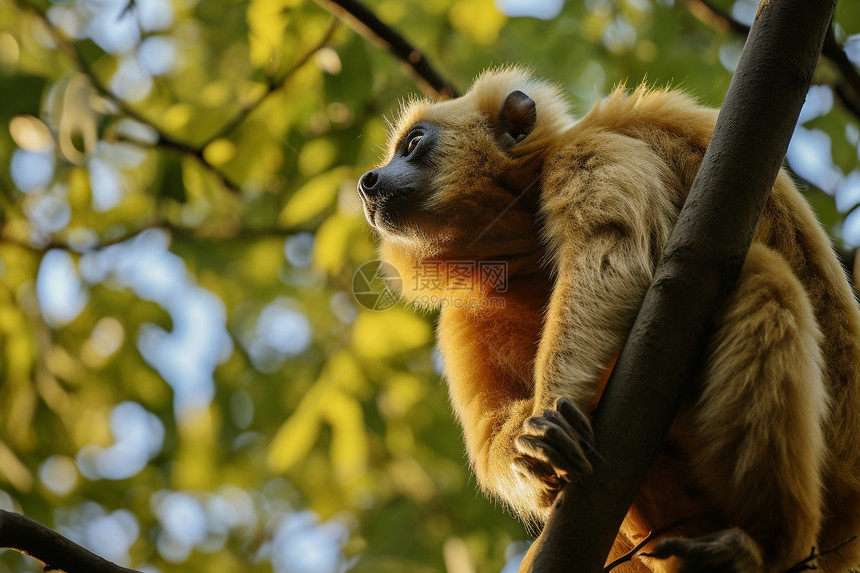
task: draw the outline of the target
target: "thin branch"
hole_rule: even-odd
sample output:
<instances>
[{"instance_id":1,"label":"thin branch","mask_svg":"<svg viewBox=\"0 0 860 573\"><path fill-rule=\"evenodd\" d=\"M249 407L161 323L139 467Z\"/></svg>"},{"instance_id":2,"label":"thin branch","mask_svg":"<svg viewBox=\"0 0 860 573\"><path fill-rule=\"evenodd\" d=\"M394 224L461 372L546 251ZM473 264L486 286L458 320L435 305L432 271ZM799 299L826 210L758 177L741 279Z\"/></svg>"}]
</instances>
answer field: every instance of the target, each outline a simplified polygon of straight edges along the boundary
<instances>
[{"instance_id":1,"label":"thin branch","mask_svg":"<svg viewBox=\"0 0 860 573\"><path fill-rule=\"evenodd\" d=\"M368 8L356 0L317 0L325 9L348 22L353 29L376 44L382 49L391 53L405 64L425 94L445 99L457 97L457 90L436 71L425 56L410 43L397 31L383 22Z\"/></svg>"},{"instance_id":2,"label":"thin branch","mask_svg":"<svg viewBox=\"0 0 860 573\"><path fill-rule=\"evenodd\" d=\"M212 134L198 147L202 149L214 141L230 134L235 129L274 92L282 88L287 80L301 68L321 49L329 43L339 23L338 19L333 17L330 22L323 36L313 47L297 60L293 64L287 71L282 74L268 77L265 91L254 100L239 107L231 118Z\"/></svg>"},{"instance_id":3,"label":"thin branch","mask_svg":"<svg viewBox=\"0 0 860 573\"><path fill-rule=\"evenodd\" d=\"M41 563L46 571L63 571L67 573L139 573L138 571L122 567L106 560L33 520L17 513L0 510L0 547L11 549L29 555Z\"/></svg>"},{"instance_id":4,"label":"thin branch","mask_svg":"<svg viewBox=\"0 0 860 573\"><path fill-rule=\"evenodd\" d=\"M860 118L860 97L857 92L847 88L845 83L841 82L833 86L835 92L842 103L850 112L858 118Z\"/></svg>"},{"instance_id":5,"label":"thin branch","mask_svg":"<svg viewBox=\"0 0 860 573\"><path fill-rule=\"evenodd\" d=\"M644 539L628 552L603 568L603 573L608 573L617 566L629 561L634 557L639 555L639 551L659 536L685 524L692 520L688 518L681 518L667 525L651 531Z\"/></svg>"},{"instance_id":6,"label":"thin branch","mask_svg":"<svg viewBox=\"0 0 860 573\"><path fill-rule=\"evenodd\" d=\"M159 147L173 150L181 154L192 157L206 170L216 179L220 182L222 186L234 193L240 192L240 186L229 178L226 174L211 163L204 157L203 148L199 148L187 143L166 136L156 128L157 136L156 141L151 143L121 134L116 135L115 141L126 142L144 148L155 148ZM152 124L146 124L153 127Z\"/></svg>"},{"instance_id":7,"label":"thin branch","mask_svg":"<svg viewBox=\"0 0 860 573\"><path fill-rule=\"evenodd\" d=\"M822 50L821 55L835 66L841 75L842 81L835 84L832 87L845 108L860 120L860 72L847 56L837 40L831 23ZM748 35L750 27L734 18L709 0L683 0L692 14L698 19L707 25L723 33L731 32L744 37Z\"/></svg>"},{"instance_id":8,"label":"thin branch","mask_svg":"<svg viewBox=\"0 0 860 573\"><path fill-rule=\"evenodd\" d=\"M51 36L58 46L72 58L76 68L88 78L93 88L114 104L122 113L138 122L149 126L157 132L158 138L154 145L176 150L182 153L192 156L222 183L224 187L235 193L239 191L239 186L228 178L222 171L205 159L202 152L202 148L198 148L189 143L175 138L166 133L153 121L132 107L121 98L112 92L86 61L76 43L65 36L65 34L51 23L43 9L25 0L14 0L19 8L32 12L43 22Z\"/></svg>"},{"instance_id":9,"label":"thin branch","mask_svg":"<svg viewBox=\"0 0 860 573\"><path fill-rule=\"evenodd\" d=\"M828 30L824 45L822 49L822 54L833 63L842 74L844 79L856 93L860 93L860 73L855 66L847 56L844 50L836 40L835 34L832 24Z\"/></svg>"},{"instance_id":10,"label":"thin branch","mask_svg":"<svg viewBox=\"0 0 860 573\"><path fill-rule=\"evenodd\" d=\"M784 572L785 573L797 573L808 570L817 570L818 566L811 563L816 559L838 550L845 545L856 540L858 536L856 535L844 540L835 546L829 549L816 552L815 547L812 548L810 555L800 561Z\"/></svg>"},{"instance_id":11,"label":"thin branch","mask_svg":"<svg viewBox=\"0 0 860 573\"><path fill-rule=\"evenodd\" d=\"M834 86L837 95L842 102L856 117L860 118L860 74L836 40L832 24L828 31L822 51L823 55L835 65L842 75L843 81Z\"/></svg>"},{"instance_id":12,"label":"thin branch","mask_svg":"<svg viewBox=\"0 0 860 573\"><path fill-rule=\"evenodd\" d=\"M36 243L6 234L0 228L0 244L12 244L36 253L41 253L53 249L57 249L81 252L99 251L108 247L128 241L146 231L159 229L167 232L176 239L209 242L253 240L268 237L289 237L305 230L297 227L269 227L253 228L234 226L225 230L208 232L199 228L186 227L173 224L163 219L159 218L151 220L124 233L102 240L97 244L88 248L75 248L67 241L53 237L49 241Z\"/></svg>"},{"instance_id":13,"label":"thin branch","mask_svg":"<svg viewBox=\"0 0 860 573\"><path fill-rule=\"evenodd\" d=\"M707 25L723 33L732 32L736 33L740 35L747 36L750 30L749 26L735 19L708 0L683 0L692 14L698 19Z\"/></svg>"},{"instance_id":14,"label":"thin branch","mask_svg":"<svg viewBox=\"0 0 860 573\"><path fill-rule=\"evenodd\" d=\"M77 45L55 26L50 21L46 13L39 7L24 0L15 0L19 7L34 13L43 23L57 45L72 58L77 69L87 77L94 88L113 103L124 114L140 123L153 127L159 133L159 138L165 145L179 149L188 145L162 132L154 122L129 105L121 98L112 92L109 88L98 76L92 68L86 61Z\"/></svg>"}]
</instances>

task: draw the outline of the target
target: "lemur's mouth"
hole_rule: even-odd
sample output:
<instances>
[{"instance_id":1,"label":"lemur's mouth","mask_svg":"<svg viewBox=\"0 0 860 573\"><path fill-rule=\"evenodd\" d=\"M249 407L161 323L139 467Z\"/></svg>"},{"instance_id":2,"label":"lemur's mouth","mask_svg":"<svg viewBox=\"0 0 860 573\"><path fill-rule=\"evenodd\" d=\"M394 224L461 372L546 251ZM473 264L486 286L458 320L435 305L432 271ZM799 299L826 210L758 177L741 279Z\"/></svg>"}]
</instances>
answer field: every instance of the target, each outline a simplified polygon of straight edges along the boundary
<instances>
[{"instance_id":1,"label":"lemur's mouth","mask_svg":"<svg viewBox=\"0 0 860 573\"><path fill-rule=\"evenodd\" d=\"M370 197L360 192L365 216L369 224L376 230L396 233L405 223L404 216L410 209L412 201L406 200L413 193L408 189L404 189L386 196Z\"/></svg>"}]
</instances>

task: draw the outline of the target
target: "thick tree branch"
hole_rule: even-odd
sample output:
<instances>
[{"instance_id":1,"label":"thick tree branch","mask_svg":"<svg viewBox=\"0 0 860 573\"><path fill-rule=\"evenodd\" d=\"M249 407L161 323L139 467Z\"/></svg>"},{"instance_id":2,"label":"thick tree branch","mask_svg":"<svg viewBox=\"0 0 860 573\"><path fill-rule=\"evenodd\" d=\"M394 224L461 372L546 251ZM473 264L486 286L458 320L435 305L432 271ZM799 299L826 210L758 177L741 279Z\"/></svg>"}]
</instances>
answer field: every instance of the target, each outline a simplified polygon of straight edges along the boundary
<instances>
[{"instance_id":1,"label":"thick tree branch","mask_svg":"<svg viewBox=\"0 0 860 573\"><path fill-rule=\"evenodd\" d=\"M821 54L835 65L842 75L842 81L831 86L845 108L860 120L860 72L848 58L843 49L837 42L832 24L828 28ZM734 18L709 0L682 0L695 17L712 28L724 33L732 32L746 38L750 31L750 27ZM837 250L837 255L853 284L857 284L859 266L856 257L856 250L850 251ZM812 187L815 186L793 172L793 177Z\"/></svg>"},{"instance_id":2,"label":"thick tree branch","mask_svg":"<svg viewBox=\"0 0 860 573\"><path fill-rule=\"evenodd\" d=\"M134 570L119 566L106 560L42 525L20 514L0 510L0 547L15 550L28 555L42 563L45 571L63 571L67 573L140 573Z\"/></svg>"},{"instance_id":3,"label":"thick tree branch","mask_svg":"<svg viewBox=\"0 0 860 573\"><path fill-rule=\"evenodd\" d=\"M356 31L396 57L404 63L426 95L447 99L458 96L456 89L441 77L423 54L413 46L397 31L383 22L368 8L356 0L316 0L327 10L349 23Z\"/></svg>"},{"instance_id":4,"label":"thick tree branch","mask_svg":"<svg viewBox=\"0 0 860 573\"><path fill-rule=\"evenodd\" d=\"M763 0L717 121L713 137L687 200L593 420L596 447L606 462L593 458L594 474L581 489L568 485L561 491L547 524L521 565L521 572L553 573L573 570L586 573L601 571L619 528L675 416L704 349L713 312L734 283L745 258L757 221L780 167L807 92L836 1Z\"/></svg>"}]
</instances>

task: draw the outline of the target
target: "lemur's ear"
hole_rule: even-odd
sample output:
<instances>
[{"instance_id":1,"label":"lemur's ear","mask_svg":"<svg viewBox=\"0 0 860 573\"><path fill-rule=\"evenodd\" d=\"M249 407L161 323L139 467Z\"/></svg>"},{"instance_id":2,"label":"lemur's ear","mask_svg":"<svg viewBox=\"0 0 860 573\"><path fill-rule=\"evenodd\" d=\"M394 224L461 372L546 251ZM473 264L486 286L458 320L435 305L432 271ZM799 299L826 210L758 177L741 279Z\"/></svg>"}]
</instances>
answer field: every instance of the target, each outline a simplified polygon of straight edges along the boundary
<instances>
[{"instance_id":1,"label":"lemur's ear","mask_svg":"<svg viewBox=\"0 0 860 573\"><path fill-rule=\"evenodd\" d=\"M520 141L530 134L536 123L536 104L530 97L521 91L516 90L509 93L503 103L499 113L499 121L503 132L511 137L515 143Z\"/></svg>"}]
</instances>

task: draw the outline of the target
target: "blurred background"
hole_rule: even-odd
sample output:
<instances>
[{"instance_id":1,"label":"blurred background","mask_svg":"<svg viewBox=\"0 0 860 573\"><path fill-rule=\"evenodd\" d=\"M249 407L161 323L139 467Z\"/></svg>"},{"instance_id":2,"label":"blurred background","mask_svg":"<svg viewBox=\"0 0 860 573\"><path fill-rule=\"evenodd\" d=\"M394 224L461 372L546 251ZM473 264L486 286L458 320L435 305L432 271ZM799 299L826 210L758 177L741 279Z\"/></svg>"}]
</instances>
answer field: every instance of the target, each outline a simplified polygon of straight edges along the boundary
<instances>
[{"instance_id":1,"label":"blurred background","mask_svg":"<svg viewBox=\"0 0 860 573\"><path fill-rule=\"evenodd\" d=\"M378 160L389 120L403 98L420 95L420 85L398 59L310 0L86 0L74 1L0 0L0 508L24 513L111 560L148 572L209 571L464 573L514 571L530 533L476 489L448 403L432 336L434 317L396 306L377 313L359 306L352 293L355 270L375 257L374 241L362 215L354 184ZM717 107L723 99L757 5L749 0L541 0L444 0L436 2L367 2L380 19L400 31L460 93L480 71L495 64L522 63L565 88L578 115L619 82L676 86ZM788 163L839 248L848 253L860 243L860 101L856 66L860 61L860 2L841 0L833 27L836 49L820 65L789 151ZM0 573L42 570L34 560L9 551L0 554Z\"/></svg>"}]
</instances>

